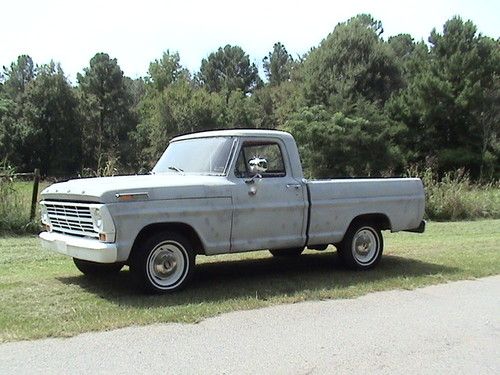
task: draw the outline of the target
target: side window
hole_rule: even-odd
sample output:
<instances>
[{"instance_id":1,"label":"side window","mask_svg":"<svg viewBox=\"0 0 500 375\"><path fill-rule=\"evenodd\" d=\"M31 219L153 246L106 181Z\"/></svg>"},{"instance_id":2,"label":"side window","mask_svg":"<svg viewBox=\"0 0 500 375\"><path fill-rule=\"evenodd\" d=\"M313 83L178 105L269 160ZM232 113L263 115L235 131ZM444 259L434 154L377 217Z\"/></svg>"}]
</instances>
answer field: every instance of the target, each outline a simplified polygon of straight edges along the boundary
<instances>
[{"instance_id":1,"label":"side window","mask_svg":"<svg viewBox=\"0 0 500 375\"><path fill-rule=\"evenodd\" d=\"M265 171L258 172L263 178L268 177L282 177L286 175L286 172L280 146L276 143L244 143L241 149L236 163L235 174L238 177L242 178L251 177L252 173L250 171L251 164L257 161L261 161L262 165L266 164Z\"/></svg>"}]
</instances>

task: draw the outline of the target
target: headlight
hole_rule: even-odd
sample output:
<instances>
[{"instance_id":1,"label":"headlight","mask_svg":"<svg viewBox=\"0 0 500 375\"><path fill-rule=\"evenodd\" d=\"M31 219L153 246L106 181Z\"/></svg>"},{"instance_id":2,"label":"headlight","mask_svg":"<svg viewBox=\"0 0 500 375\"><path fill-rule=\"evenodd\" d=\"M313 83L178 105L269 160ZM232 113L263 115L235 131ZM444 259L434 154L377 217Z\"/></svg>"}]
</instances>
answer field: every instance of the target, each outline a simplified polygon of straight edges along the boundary
<instances>
[{"instance_id":1,"label":"headlight","mask_svg":"<svg viewBox=\"0 0 500 375\"><path fill-rule=\"evenodd\" d=\"M40 204L41 214L41 220L42 224L50 225L50 219L48 213L47 207L43 204L41 206Z\"/></svg>"},{"instance_id":2,"label":"headlight","mask_svg":"<svg viewBox=\"0 0 500 375\"><path fill-rule=\"evenodd\" d=\"M110 243L115 241L115 229L114 222L109 210L105 205L100 204L90 205L90 212L94 231L98 233L98 237L100 241Z\"/></svg>"},{"instance_id":3,"label":"headlight","mask_svg":"<svg viewBox=\"0 0 500 375\"><path fill-rule=\"evenodd\" d=\"M91 213L93 225L96 232L102 232L103 230L104 225L103 224L103 220L100 209L98 208L91 208Z\"/></svg>"}]
</instances>

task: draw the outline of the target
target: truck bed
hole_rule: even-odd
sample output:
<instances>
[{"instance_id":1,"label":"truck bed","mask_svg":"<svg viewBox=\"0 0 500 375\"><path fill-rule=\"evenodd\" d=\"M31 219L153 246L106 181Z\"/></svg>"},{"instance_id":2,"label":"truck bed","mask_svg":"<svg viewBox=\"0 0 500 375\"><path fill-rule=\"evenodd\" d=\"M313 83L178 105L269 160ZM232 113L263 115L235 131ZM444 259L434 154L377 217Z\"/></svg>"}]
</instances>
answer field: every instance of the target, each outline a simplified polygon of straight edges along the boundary
<instances>
[{"instance_id":1,"label":"truck bed","mask_svg":"<svg viewBox=\"0 0 500 375\"><path fill-rule=\"evenodd\" d=\"M389 178L385 179L348 179L310 180L306 182L308 190L310 209L308 240L308 245L315 245L340 242L347 229L354 218L367 212L384 215L389 221L391 231L395 232L417 228L423 220L425 199L424 190L421 180L417 178Z\"/></svg>"}]
</instances>

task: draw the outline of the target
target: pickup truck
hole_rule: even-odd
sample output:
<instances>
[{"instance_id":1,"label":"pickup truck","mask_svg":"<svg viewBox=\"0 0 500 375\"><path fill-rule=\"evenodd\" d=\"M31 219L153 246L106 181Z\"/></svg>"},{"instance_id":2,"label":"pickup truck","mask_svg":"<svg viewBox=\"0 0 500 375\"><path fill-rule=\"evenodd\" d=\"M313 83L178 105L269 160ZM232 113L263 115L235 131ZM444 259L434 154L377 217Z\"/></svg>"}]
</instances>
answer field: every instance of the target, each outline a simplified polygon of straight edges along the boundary
<instances>
[{"instance_id":1,"label":"pickup truck","mask_svg":"<svg viewBox=\"0 0 500 375\"><path fill-rule=\"evenodd\" d=\"M39 236L44 247L72 257L77 268L86 275L116 273L126 264L139 286L151 292L168 292L177 290L186 285L193 273L196 255L210 255L268 249L274 257L299 256L305 248L324 250L332 243L346 266L362 270L374 267L381 259L383 248L382 230L423 232L425 228L424 213L424 189L420 178L305 180L297 146L291 135L282 131L240 129L203 132L180 136L173 139L149 175L121 176L71 180L49 186L41 194L41 220L45 230Z\"/></svg>"}]
</instances>

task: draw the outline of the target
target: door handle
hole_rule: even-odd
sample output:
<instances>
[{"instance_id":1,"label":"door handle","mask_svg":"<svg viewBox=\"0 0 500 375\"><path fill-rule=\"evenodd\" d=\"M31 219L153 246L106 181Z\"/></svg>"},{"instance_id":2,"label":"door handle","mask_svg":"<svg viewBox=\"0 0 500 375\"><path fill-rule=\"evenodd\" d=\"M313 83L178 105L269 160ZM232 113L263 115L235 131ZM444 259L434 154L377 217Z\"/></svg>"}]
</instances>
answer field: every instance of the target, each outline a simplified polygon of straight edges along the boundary
<instances>
[{"instance_id":1,"label":"door handle","mask_svg":"<svg viewBox=\"0 0 500 375\"><path fill-rule=\"evenodd\" d=\"M292 188L297 190L302 186L299 184L287 184L286 187L290 189Z\"/></svg>"}]
</instances>

